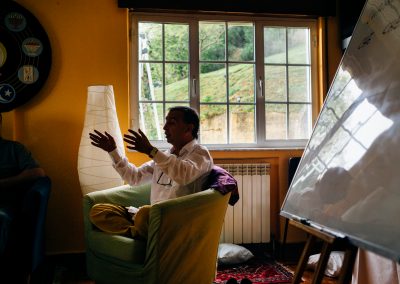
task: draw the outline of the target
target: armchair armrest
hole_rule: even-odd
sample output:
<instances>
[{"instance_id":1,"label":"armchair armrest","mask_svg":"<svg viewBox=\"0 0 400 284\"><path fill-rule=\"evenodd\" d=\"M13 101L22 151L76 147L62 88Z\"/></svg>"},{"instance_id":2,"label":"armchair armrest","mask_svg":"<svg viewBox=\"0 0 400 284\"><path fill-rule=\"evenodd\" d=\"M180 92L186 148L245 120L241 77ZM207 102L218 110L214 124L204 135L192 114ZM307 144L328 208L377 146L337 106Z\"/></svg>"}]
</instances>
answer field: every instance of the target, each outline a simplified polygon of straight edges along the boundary
<instances>
[{"instance_id":1,"label":"armchair armrest","mask_svg":"<svg viewBox=\"0 0 400 284\"><path fill-rule=\"evenodd\" d=\"M149 229L146 257L147 264L154 262L158 266L159 274L163 277L157 283L190 283L196 283L200 279L206 279L211 283L215 275L208 272L215 271L216 260L219 240L223 222L230 195L230 193L224 195L212 189L209 189L204 191L154 204L150 210Z\"/></svg>"}]
</instances>

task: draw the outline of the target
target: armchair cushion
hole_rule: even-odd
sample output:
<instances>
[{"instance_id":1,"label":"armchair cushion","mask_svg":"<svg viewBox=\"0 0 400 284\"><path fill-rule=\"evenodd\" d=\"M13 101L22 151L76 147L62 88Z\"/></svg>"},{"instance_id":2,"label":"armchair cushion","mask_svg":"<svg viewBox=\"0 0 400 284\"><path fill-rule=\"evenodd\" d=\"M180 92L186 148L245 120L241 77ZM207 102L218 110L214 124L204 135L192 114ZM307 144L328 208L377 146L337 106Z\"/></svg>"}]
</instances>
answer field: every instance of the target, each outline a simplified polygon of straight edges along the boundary
<instances>
[{"instance_id":1,"label":"armchair cushion","mask_svg":"<svg viewBox=\"0 0 400 284\"><path fill-rule=\"evenodd\" d=\"M113 235L105 233L98 231L93 231L90 235L90 237L87 244L89 248L98 253L103 255L103 257L108 257L117 259L131 263L142 264L144 261L146 250L146 240L139 240L117 235Z\"/></svg>"}]
</instances>

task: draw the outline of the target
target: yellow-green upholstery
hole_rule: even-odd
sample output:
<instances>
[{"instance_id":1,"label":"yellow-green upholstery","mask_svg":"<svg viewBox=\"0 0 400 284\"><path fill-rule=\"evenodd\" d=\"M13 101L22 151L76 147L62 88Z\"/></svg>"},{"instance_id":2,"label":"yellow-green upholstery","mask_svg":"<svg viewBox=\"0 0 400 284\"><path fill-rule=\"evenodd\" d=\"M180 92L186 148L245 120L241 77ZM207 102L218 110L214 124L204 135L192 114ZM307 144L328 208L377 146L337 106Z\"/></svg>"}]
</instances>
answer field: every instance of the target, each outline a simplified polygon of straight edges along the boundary
<instances>
[{"instance_id":1,"label":"yellow-green upholstery","mask_svg":"<svg viewBox=\"0 0 400 284\"><path fill-rule=\"evenodd\" d=\"M97 203L112 203L127 206L139 206L150 203L150 185L136 187L122 186L88 194L84 196L83 203L86 247L87 269L89 277L96 281L96 284L107 283L138 283L142 284L151 283L161 284L166 283L177 284L184 283L211 284L215 276L218 245L225 214L230 194L223 195L217 191L210 189L201 192L155 204L150 210L149 229L147 241L133 239L104 233L94 228L88 217L90 208Z\"/></svg>"}]
</instances>

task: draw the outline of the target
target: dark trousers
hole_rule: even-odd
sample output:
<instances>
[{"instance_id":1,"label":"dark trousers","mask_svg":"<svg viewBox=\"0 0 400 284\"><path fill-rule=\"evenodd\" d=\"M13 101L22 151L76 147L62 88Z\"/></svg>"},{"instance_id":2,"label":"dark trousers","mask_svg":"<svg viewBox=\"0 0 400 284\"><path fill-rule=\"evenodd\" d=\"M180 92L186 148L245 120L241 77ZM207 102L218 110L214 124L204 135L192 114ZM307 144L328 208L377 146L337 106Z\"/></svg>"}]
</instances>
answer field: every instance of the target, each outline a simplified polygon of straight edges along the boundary
<instances>
[{"instance_id":1,"label":"dark trousers","mask_svg":"<svg viewBox=\"0 0 400 284\"><path fill-rule=\"evenodd\" d=\"M22 214L20 214L18 206L9 206L0 208L0 283L25 283L29 273L27 267L27 259L26 254L29 244L23 236L23 229L20 227L21 225Z\"/></svg>"}]
</instances>

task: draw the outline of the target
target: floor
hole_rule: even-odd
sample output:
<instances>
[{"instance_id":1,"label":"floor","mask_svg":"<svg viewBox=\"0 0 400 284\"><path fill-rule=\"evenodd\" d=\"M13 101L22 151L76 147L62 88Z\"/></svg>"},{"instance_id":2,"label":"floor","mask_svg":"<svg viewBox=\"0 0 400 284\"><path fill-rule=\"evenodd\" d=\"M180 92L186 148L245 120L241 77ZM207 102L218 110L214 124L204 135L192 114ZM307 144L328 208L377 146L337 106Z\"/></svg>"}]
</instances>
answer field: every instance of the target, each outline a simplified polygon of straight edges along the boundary
<instances>
[{"instance_id":1,"label":"floor","mask_svg":"<svg viewBox=\"0 0 400 284\"><path fill-rule=\"evenodd\" d=\"M43 265L36 271L32 275L29 284L95 284L95 282L89 279L86 272L85 255L82 253L75 254L71 254L55 255L47 256Z\"/></svg>"},{"instance_id":2,"label":"floor","mask_svg":"<svg viewBox=\"0 0 400 284\"><path fill-rule=\"evenodd\" d=\"M305 271L302 278L303 278L303 280L302 284L311 284L313 279L313 272L311 271ZM322 284L337 284L338 282L336 278L324 277ZM294 272L296 268L296 265L290 264L285 266L288 267L290 271Z\"/></svg>"},{"instance_id":3,"label":"floor","mask_svg":"<svg viewBox=\"0 0 400 284\"><path fill-rule=\"evenodd\" d=\"M89 279L86 273L85 266L85 254L68 254L66 255L60 255L48 256L43 266L32 276L30 284L95 284L95 282ZM274 257L279 262L288 268L291 272L295 272L298 257L301 252L301 248L296 248L292 247L287 249L290 251L284 256ZM303 284L312 284L313 273L312 271L306 271L303 276ZM336 284L337 280L333 278L325 277L323 280L322 284ZM255 250L260 251L260 247L255 248ZM263 254L270 256L269 254L263 252ZM253 248L249 248L254 252L255 252Z\"/></svg>"},{"instance_id":4,"label":"floor","mask_svg":"<svg viewBox=\"0 0 400 284\"><path fill-rule=\"evenodd\" d=\"M280 255L275 258L286 267L287 267L290 272L294 273L296 269L298 261L302 252L303 248L303 244L293 244L288 246L285 250L280 249ZM311 284L313 279L314 274L313 271L306 270L302 277L303 281L302 284ZM323 284L337 284L338 282L337 278L324 277L322 283ZM318 253L320 248L318 245L313 253Z\"/></svg>"}]
</instances>

